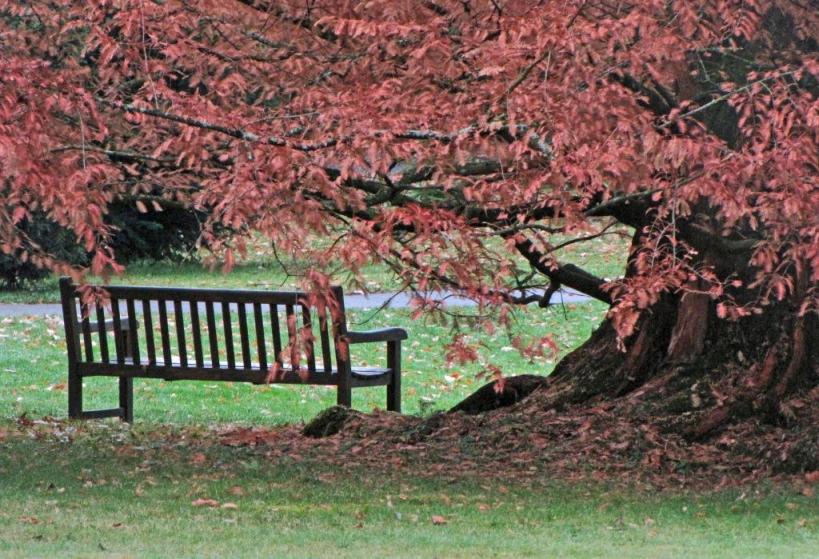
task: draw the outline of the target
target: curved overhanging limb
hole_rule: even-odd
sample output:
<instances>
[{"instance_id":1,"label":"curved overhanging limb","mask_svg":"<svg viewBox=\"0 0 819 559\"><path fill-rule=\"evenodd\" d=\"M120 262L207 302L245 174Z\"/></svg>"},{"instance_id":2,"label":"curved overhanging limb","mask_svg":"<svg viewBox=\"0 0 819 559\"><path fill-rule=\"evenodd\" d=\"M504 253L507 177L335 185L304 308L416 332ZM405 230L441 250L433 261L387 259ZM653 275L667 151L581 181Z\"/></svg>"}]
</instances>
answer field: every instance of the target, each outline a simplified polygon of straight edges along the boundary
<instances>
[{"instance_id":1,"label":"curved overhanging limb","mask_svg":"<svg viewBox=\"0 0 819 559\"><path fill-rule=\"evenodd\" d=\"M547 263L545 257L534 245L529 239L515 240L515 247L527 260L534 269L548 277L551 281L573 289L595 299L609 304L613 302L611 296L604 288L606 281L572 264L558 265L554 266Z\"/></svg>"}]
</instances>

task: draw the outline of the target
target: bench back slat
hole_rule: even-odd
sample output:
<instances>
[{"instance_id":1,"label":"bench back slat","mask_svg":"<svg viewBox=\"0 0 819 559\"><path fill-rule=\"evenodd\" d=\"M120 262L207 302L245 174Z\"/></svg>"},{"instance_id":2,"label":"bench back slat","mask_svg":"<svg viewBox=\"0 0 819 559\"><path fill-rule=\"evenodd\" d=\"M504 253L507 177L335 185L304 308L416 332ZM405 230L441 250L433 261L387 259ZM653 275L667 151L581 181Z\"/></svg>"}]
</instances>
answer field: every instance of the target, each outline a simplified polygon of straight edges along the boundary
<instances>
[{"instance_id":1,"label":"bench back slat","mask_svg":"<svg viewBox=\"0 0 819 559\"><path fill-rule=\"evenodd\" d=\"M228 368L235 369L235 356L233 335L232 326L232 322L229 302L222 302L222 313L226 354Z\"/></svg>"},{"instance_id":2,"label":"bench back slat","mask_svg":"<svg viewBox=\"0 0 819 559\"><path fill-rule=\"evenodd\" d=\"M147 357L150 365L156 365L156 352L154 336L154 330L152 317L151 302L149 299L142 299L141 303L143 315L144 329L144 335L146 342Z\"/></svg>"},{"instance_id":3,"label":"bench back slat","mask_svg":"<svg viewBox=\"0 0 819 559\"><path fill-rule=\"evenodd\" d=\"M342 290L340 287L334 287L333 290L339 309L338 314L333 317L333 322L334 342L336 362L338 373L337 383L339 387L339 391L345 390L349 390L351 383L351 366L349 358L349 346L343 340L347 333L344 302Z\"/></svg>"},{"instance_id":4,"label":"bench back slat","mask_svg":"<svg viewBox=\"0 0 819 559\"><path fill-rule=\"evenodd\" d=\"M242 355L242 362L244 369L251 369L251 361L249 337L246 307L245 303L238 303L238 316L240 336L240 343Z\"/></svg>"},{"instance_id":5,"label":"bench back slat","mask_svg":"<svg viewBox=\"0 0 819 559\"><path fill-rule=\"evenodd\" d=\"M163 357L163 362L165 366L170 366L172 362L167 309L165 300L158 300L159 321L161 342Z\"/></svg>"},{"instance_id":6,"label":"bench back slat","mask_svg":"<svg viewBox=\"0 0 819 559\"><path fill-rule=\"evenodd\" d=\"M184 320L184 313L183 315L181 300L177 299L173 300L174 310L174 317L176 328L178 353L181 367L186 368L188 367Z\"/></svg>"},{"instance_id":7,"label":"bench back slat","mask_svg":"<svg viewBox=\"0 0 819 559\"><path fill-rule=\"evenodd\" d=\"M140 357L139 344L135 342L137 339L136 334L138 326L137 325L137 318L134 299L127 299L126 306L128 314L129 336L126 342L129 346L124 349L127 356L133 358L134 362L139 363L140 361Z\"/></svg>"},{"instance_id":8,"label":"bench back slat","mask_svg":"<svg viewBox=\"0 0 819 559\"><path fill-rule=\"evenodd\" d=\"M125 350L123 346L123 341L121 319L119 304L119 299L111 297L114 335L116 358L118 364L121 365L125 363Z\"/></svg>"},{"instance_id":9,"label":"bench back slat","mask_svg":"<svg viewBox=\"0 0 819 559\"><path fill-rule=\"evenodd\" d=\"M83 306L81 317L81 325L84 349L85 349L85 357L87 362L94 362L94 356L90 321L89 317L90 311L87 306Z\"/></svg>"},{"instance_id":10,"label":"bench back slat","mask_svg":"<svg viewBox=\"0 0 819 559\"><path fill-rule=\"evenodd\" d=\"M60 283L61 299L64 321L64 325L66 337L67 353L69 364L69 369L74 370L81 355L79 337L77 330L77 317L76 302L78 295L75 288L68 278L61 278Z\"/></svg>"},{"instance_id":11,"label":"bench back slat","mask_svg":"<svg viewBox=\"0 0 819 559\"><path fill-rule=\"evenodd\" d=\"M310 309L307 305L302 304L302 327L304 346L306 354L308 370L312 374L316 374L316 365L315 354L312 325Z\"/></svg>"},{"instance_id":12,"label":"bench back slat","mask_svg":"<svg viewBox=\"0 0 819 559\"><path fill-rule=\"evenodd\" d=\"M61 283L65 316L74 323L66 326L69 343L69 358L82 365L83 374L93 371L137 369L167 372L172 369L213 370L215 375L226 378L233 372L240 378L243 371L266 375L270 363L279 363L288 382L301 376L313 379L324 375L328 384L337 383L336 372L348 370L347 358L339 341L346 332L342 301L340 315L332 318L327 307L316 308L308 303L305 293L237 290L186 289L153 287L105 286L110 296L111 308L94 305L87 309L81 307L79 290L69 282ZM339 288L335 296L344 297ZM234 333L239 335L238 348ZM220 310L221 320L216 315Z\"/></svg>"},{"instance_id":13,"label":"bench back slat","mask_svg":"<svg viewBox=\"0 0 819 559\"><path fill-rule=\"evenodd\" d=\"M99 338L100 355L102 363L109 363L108 338L107 330L104 328L98 328L97 331ZM105 314L104 307L100 305L96 305L96 318L98 324L105 324Z\"/></svg>"},{"instance_id":14,"label":"bench back slat","mask_svg":"<svg viewBox=\"0 0 819 559\"><path fill-rule=\"evenodd\" d=\"M256 344L257 354L260 370L268 370L267 359L267 352L264 333L264 321L262 305L258 302L253 304L254 324L255 324Z\"/></svg>"},{"instance_id":15,"label":"bench back slat","mask_svg":"<svg viewBox=\"0 0 819 559\"><path fill-rule=\"evenodd\" d=\"M288 334L288 344L290 351L290 363L294 370L297 370L300 366L300 356L298 338L298 330L296 324L296 319L294 311L294 306L288 303L285 307L285 314L286 326Z\"/></svg>"},{"instance_id":16,"label":"bench back slat","mask_svg":"<svg viewBox=\"0 0 819 559\"><path fill-rule=\"evenodd\" d=\"M196 366L200 368L204 366L204 361L202 345L201 327L198 304L196 301L189 301L194 352L194 355Z\"/></svg>"},{"instance_id":17,"label":"bench back slat","mask_svg":"<svg viewBox=\"0 0 819 559\"><path fill-rule=\"evenodd\" d=\"M279 321L278 306L275 304L269 304L270 311L271 327L272 339L274 347L274 362L283 368L283 363L281 335Z\"/></svg>"},{"instance_id":18,"label":"bench back slat","mask_svg":"<svg viewBox=\"0 0 819 559\"><path fill-rule=\"evenodd\" d=\"M328 328L327 315L327 310L326 306L323 306L318 309L319 325L319 332L321 341L322 357L324 368L324 372L327 374L331 374L332 370L332 360L330 346L330 328Z\"/></svg>"},{"instance_id":19,"label":"bench back slat","mask_svg":"<svg viewBox=\"0 0 819 559\"><path fill-rule=\"evenodd\" d=\"M220 362L219 357L219 349L215 318L214 305L212 301L206 301L206 315L210 352L210 358L211 362L214 367L219 367Z\"/></svg>"}]
</instances>

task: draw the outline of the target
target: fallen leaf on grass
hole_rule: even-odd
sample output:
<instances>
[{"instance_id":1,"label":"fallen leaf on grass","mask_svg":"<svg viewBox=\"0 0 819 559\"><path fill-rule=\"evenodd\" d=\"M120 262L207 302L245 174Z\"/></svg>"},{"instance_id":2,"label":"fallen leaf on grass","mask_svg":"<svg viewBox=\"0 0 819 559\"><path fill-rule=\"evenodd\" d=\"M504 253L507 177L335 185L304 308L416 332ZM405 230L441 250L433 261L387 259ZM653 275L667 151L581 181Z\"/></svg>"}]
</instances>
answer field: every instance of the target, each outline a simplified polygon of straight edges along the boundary
<instances>
[{"instance_id":1,"label":"fallen leaf on grass","mask_svg":"<svg viewBox=\"0 0 819 559\"><path fill-rule=\"evenodd\" d=\"M477 506L477 509L481 512L485 512L489 511L491 507L488 505L483 503L479 503Z\"/></svg>"},{"instance_id":2,"label":"fallen leaf on grass","mask_svg":"<svg viewBox=\"0 0 819 559\"><path fill-rule=\"evenodd\" d=\"M227 491L232 495L236 496L240 496L244 495L244 489L240 486L233 486Z\"/></svg>"},{"instance_id":3,"label":"fallen leaf on grass","mask_svg":"<svg viewBox=\"0 0 819 559\"><path fill-rule=\"evenodd\" d=\"M809 483L815 483L819 482L819 470L814 471L806 473L805 476L805 480Z\"/></svg>"},{"instance_id":4,"label":"fallen leaf on grass","mask_svg":"<svg viewBox=\"0 0 819 559\"><path fill-rule=\"evenodd\" d=\"M219 507L219 502L213 499L204 498L200 498L195 500L191 502L192 506L199 507Z\"/></svg>"},{"instance_id":5,"label":"fallen leaf on grass","mask_svg":"<svg viewBox=\"0 0 819 559\"><path fill-rule=\"evenodd\" d=\"M235 510L239 508L239 507L236 503L230 502L228 502L223 504L222 503L221 508L224 509Z\"/></svg>"},{"instance_id":6,"label":"fallen leaf on grass","mask_svg":"<svg viewBox=\"0 0 819 559\"><path fill-rule=\"evenodd\" d=\"M35 525L40 523L38 522L40 522L38 518L33 516L22 516L19 518L20 522Z\"/></svg>"},{"instance_id":7,"label":"fallen leaf on grass","mask_svg":"<svg viewBox=\"0 0 819 559\"><path fill-rule=\"evenodd\" d=\"M193 464L200 465L206 462L206 458L205 454L201 453L196 453L191 457L190 462Z\"/></svg>"},{"instance_id":8,"label":"fallen leaf on grass","mask_svg":"<svg viewBox=\"0 0 819 559\"><path fill-rule=\"evenodd\" d=\"M433 525L443 525L447 524L447 521L445 517L438 515L432 515L431 520Z\"/></svg>"}]
</instances>

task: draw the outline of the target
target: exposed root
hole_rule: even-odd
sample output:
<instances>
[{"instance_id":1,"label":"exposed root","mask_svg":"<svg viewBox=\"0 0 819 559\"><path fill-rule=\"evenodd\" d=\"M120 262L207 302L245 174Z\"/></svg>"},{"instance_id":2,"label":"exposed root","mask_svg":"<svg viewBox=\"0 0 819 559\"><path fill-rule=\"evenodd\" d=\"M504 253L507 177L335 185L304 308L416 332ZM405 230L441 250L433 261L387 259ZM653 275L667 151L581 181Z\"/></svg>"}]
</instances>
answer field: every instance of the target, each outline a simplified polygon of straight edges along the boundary
<instances>
[{"instance_id":1,"label":"exposed root","mask_svg":"<svg viewBox=\"0 0 819 559\"><path fill-rule=\"evenodd\" d=\"M688 363L697 359L703 353L708 327L709 308L711 304L711 298L705 293L690 292L684 294L681 298L677 315L676 323L673 329L667 353L668 360L673 363Z\"/></svg>"},{"instance_id":2,"label":"exposed root","mask_svg":"<svg viewBox=\"0 0 819 559\"><path fill-rule=\"evenodd\" d=\"M337 434L350 420L357 417L361 417L361 413L346 407L340 406L334 406L323 411L307 424L304 427L302 433L306 436L316 438L321 438Z\"/></svg>"},{"instance_id":3,"label":"exposed root","mask_svg":"<svg viewBox=\"0 0 819 559\"><path fill-rule=\"evenodd\" d=\"M794 329L791 355L789 363L787 368L774 388L774 396L778 399L782 398L785 394L790 384L804 366L806 354L805 341L805 322L804 318L799 318Z\"/></svg>"},{"instance_id":4,"label":"exposed root","mask_svg":"<svg viewBox=\"0 0 819 559\"><path fill-rule=\"evenodd\" d=\"M499 392L497 381L486 384L467 398L452 408L449 413L461 412L471 415L477 414L513 405L523 400L535 390L546 383L548 377L533 375L520 375L504 379L503 390Z\"/></svg>"}]
</instances>

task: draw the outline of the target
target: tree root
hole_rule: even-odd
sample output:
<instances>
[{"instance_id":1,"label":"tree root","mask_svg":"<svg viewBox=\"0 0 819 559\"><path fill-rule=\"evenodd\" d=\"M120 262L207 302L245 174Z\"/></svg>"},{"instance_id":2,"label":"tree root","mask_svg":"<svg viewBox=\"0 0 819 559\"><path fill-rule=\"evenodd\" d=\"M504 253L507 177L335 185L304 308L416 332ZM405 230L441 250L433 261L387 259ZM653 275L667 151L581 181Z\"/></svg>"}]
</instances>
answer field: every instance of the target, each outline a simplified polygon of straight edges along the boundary
<instances>
[{"instance_id":1,"label":"tree root","mask_svg":"<svg viewBox=\"0 0 819 559\"><path fill-rule=\"evenodd\" d=\"M350 420L357 417L363 417L362 413L343 406L333 406L323 411L312 420L306 424L302 432L305 436L315 438L321 438L334 435L341 431Z\"/></svg>"},{"instance_id":2,"label":"tree root","mask_svg":"<svg viewBox=\"0 0 819 559\"><path fill-rule=\"evenodd\" d=\"M534 375L520 375L504 379L504 388L502 392L497 392L497 382L494 381L485 385L457 405L450 409L448 413L462 412L469 415L475 415L500 408L510 406L521 401L530 395L533 391L547 383L547 377Z\"/></svg>"}]
</instances>

